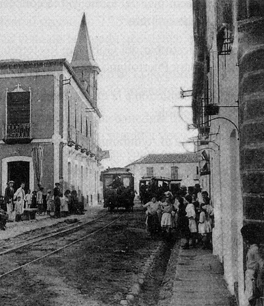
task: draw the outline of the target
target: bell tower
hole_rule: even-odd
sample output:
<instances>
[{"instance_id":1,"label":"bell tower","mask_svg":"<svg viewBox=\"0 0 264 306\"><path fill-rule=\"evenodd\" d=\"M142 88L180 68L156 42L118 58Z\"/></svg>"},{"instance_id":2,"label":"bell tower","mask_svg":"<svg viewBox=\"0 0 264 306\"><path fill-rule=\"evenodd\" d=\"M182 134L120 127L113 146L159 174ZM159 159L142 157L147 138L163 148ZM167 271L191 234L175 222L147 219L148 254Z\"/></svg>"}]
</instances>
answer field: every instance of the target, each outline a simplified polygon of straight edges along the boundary
<instances>
[{"instance_id":1,"label":"bell tower","mask_svg":"<svg viewBox=\"0 0 264 306\"><path fill-rule=\"evenodd\" d=\"M77 40L72 58L71 65L85 89L91 98L93 102L94 106L97 106L97 77L100 71L99 65L95 62L89 35L86 20L85 14L84 12L81 22L80 26Z\"/></svg>"}]
</instances>

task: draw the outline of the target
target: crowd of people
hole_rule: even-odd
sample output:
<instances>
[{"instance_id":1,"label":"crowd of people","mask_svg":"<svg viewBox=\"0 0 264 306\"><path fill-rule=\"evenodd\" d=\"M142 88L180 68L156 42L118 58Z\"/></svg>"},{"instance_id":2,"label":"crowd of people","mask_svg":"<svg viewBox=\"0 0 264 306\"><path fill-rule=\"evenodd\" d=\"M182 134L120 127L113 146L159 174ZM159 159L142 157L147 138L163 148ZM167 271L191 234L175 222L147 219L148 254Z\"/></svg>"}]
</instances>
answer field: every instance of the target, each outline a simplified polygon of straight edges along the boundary
<instances>
[{"instance_id":1,"label":"crowd of people","mask_svg":"<svg viewBox=\"0 0 264 306\"><path fill-rule=\"evenodd\" d=\"M207 191L201 191L200 186L197 186L192 192L188 193L185 189L181 189L174 195L169 191L165 192L161 199L153 195L151 201L150 201L142 206L146 209L146 223L148 232L151 234L159 232L168 232L170 236L174 231L181 236L183 243L182 247L187 249L191 246L195 248L198 244L205 248L211 249L212 245L212 229L214 225L214 216L213 207Z\"/></svg>"},{"instance_id":2,"label":"crowd of people","mask_svg":"<svg viewBox=\"0 0 264 306\"><path fill-rule=\"evenodd\" d=\"M23 181L20 186L15 192L14 187L14 181L10 180L7 185L0 210L0 229L5 231L6 221L21 221L26 212L35 212L39 214L45 214L57 218L64 217L70 214L84 214L84 208L83 201L80 201L76 190L69 191L68 189L63 193L61 189L60 183L56 183L53 191L49 188L45 193L45 189L43 186L39 185L38 191L34 190L34 191L29 190L25 191L25 184Z\"/></svg>"}]
</instances>

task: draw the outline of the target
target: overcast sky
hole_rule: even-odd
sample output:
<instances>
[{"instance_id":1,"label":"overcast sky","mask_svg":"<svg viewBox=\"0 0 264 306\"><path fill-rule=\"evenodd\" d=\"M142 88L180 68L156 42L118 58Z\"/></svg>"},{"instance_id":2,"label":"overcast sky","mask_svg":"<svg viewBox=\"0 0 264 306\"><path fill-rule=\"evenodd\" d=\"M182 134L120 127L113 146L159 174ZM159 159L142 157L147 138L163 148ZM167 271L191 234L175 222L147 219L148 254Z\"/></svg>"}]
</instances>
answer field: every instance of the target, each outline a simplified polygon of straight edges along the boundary
<instances>
[{"instance_id":1,"label":"overcast sky","mask_svg":"<svg viewBox=\"0 0 264 306\"><path fill-rule=\"evenodd\" d=\"M191 90L192 82L193 48L192 25L192 0L55 0L0 0L0 59L20 59L24 60L62 58L71 60L83 12L85 12L94 55L95 59L101 70L98 81L98 104L103 116L100 125L100 145L103 150L110 150L111 158L103 162L104 166L123 166L149 153L168 153L185 152L180 143L195 135L195 131L187 131L186 124L179 118L177 109L174 105L191 105L191 99L180 99L180 87ZM184 118L191 124L191 108L186 108L182 113ZM190 145L185 147L190 150Z\"/></svg>"}]
</instances>

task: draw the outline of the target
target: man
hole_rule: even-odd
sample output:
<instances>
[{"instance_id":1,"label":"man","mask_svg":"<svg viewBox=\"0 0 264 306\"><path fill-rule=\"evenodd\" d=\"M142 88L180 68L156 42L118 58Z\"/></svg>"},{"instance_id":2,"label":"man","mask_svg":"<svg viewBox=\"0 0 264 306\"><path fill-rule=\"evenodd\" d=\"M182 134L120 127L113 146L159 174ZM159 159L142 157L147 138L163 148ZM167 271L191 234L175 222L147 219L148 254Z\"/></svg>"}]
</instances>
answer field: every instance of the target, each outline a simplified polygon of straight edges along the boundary
<instances>
[{"instance_id":1,"label":"man","mask_svg":"<svg viewBox=\"0 0 264 306\"><path fill-rule=\"evenodd\" d=\"M56 196L60 196L61 193L60 188L60 183L55 183L55 187L53 191L53 195L55 199Z\"/></svg>"},{"instance_id":2,"label":"man","mask_svg":"<svg viewBox=\"0 0 264 306\"><path fill-rule=\"evenodd\" d=\"M20 196L20 201L22 204L22 209L21 214L23 214L24 210L25 193L24 187L25 189L25 183L23 182L22 181L21 185L16 191L14 195L14 200L19 198Z\"/></svg>"},{"instance_id":3,"label":"man","mask_svg":"<svg viewBox=\"0 0 264 306\"><path fill-rule=\"evenodd\" d=\"M10 180L7 184L7 186L5 190L5 197L4 197L7 209L8 219L12 220L11 219L11 215L14 209L13 202L14 195L14 191L13 184L14 186L14 181Z\"/></svg>"}]
</instances>

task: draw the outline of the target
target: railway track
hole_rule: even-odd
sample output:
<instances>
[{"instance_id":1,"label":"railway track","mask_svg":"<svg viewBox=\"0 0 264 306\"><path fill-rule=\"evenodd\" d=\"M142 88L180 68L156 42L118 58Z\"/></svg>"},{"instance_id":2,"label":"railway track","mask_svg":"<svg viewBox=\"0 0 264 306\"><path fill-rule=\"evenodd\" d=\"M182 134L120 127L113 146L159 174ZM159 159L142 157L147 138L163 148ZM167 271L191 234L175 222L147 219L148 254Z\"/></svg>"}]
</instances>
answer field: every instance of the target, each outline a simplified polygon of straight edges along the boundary
<instances>
[{"instance_id":1,"label":"railway track","mask_svg":"<svg viewBox=\"0 0 264 306\"><path fill-rule=\"evenodd\" d=\"M107 214L76 226L70 226L59 231L55 231L44 236L40 235L22 243L22 244L0 252L1 259L0 268L0 280L7 276L16 272L34 263L38 262L71 246L83 240L88 238L112 225L114 223L121 219L123 214L116 216ZM12 259L6 266L4 258L6 256L11 257ZM105 220L105 217L111 220Z\"/></svg>"},{"instance_id":2,"label":"railway track","mask_svg":"<svg viewBox=\"0 0 264 306\"><path fill-rule=\"evenodd\" d=\"M17 239L17 237L14 238L15 241L12 241L8 243L2 242L2 246L0 248L0 256L4 255L17 250L23 247L28 246L31 244L48 239L64 233L69 233L72 231L77 231L81 228L85 226L93 223L107 216L109 214L107 213L106 213L97 218L84 222L80 224L80 221L76 226L76 222L69 225L64 226L60 228L56 228L54 229L38 235L21 240L23 241L15 242Z\"/></svg>"}]
</instances>

